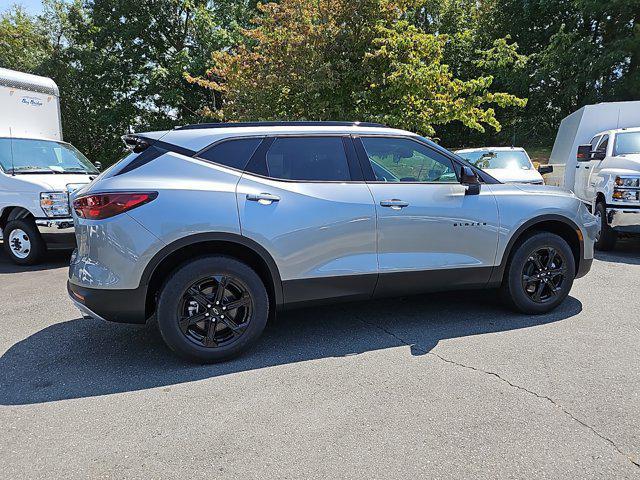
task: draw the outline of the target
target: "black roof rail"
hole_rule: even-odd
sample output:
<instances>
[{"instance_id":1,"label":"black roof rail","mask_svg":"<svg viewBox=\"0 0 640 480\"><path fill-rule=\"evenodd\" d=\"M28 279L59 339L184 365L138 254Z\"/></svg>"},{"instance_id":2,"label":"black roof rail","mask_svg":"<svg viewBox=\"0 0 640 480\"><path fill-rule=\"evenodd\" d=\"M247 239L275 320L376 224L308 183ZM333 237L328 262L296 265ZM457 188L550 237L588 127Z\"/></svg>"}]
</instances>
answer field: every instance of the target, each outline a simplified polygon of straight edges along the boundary
<instances>
[{"instance_id":1,"label":"black roof rail","mask_svg":"<svg viewBox=\"0 0 640 480\"><path fill-rule=\"evenodd\" d=\"M240 122L218 123L212 123L192 124L175 127L174 130L188 130L197 129L220 128L243 127L259 127L282 126L353 126L385 128L387 126L379 123L366 122L330 121L259 121L257 122Z\"/></svg>"}]
</instances>

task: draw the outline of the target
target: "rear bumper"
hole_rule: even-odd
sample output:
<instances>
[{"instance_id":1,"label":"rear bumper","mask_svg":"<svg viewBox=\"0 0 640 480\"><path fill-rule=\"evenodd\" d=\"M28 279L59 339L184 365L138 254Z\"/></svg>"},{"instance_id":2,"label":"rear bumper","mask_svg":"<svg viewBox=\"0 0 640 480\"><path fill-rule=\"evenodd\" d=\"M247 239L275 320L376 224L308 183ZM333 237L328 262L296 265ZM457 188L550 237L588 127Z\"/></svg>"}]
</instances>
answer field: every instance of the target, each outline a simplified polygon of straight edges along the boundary
<instances>
[{"instance_id":1,"label":"rear bumper","mask_svg":"<svg viewBox=\"0 0 640 480\"><path fill-rule=\"evenodd\" d=\"M76 241L74 223L72 218L66 218L52 219L46 218L44 219L36 219L35 222L37 228L46 244L48 249L73 249L76 245Z\"/></svg>"},{"instance_id":2,"label":"rear bumper","mask_svg":"<svg viewBox=\"0 0 640 480\"><path fill-rule=\"evenodd\" d=\"M146 292L146 287L140 287L136 289L119 289L115 290L87 288L76 285L68 280L67 285L68 294L70 298L83 315L100 320L122 323L144 324L146 320L145 314Z\"/></svg>"}]
</instances>

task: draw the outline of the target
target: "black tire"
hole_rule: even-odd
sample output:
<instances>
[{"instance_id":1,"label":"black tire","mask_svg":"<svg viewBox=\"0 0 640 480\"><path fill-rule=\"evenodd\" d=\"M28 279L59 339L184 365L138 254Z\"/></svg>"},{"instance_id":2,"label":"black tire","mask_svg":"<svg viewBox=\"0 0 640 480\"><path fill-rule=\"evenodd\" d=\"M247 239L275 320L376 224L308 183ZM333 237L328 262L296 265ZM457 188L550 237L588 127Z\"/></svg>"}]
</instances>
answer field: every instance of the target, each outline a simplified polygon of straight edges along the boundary
<instances>
[{"instance_id":1,"label":"black tire","mask_svg":"<svg viewBox=\"0 0 640 480\"><path fill-rule=\"evenodd\" d=\"M606 207L603 202L598 202L593 213L601 218L601 227L598 239L595 243L595 249L602 251L610 251L614 249L617 241L617 234L614 229L609 226L607 222Z\"/></svg>"},{"instance_id":2,"label":"black tire","mask_svg":"<svg viewBox=\"0 0 640 480\"><path fill-rule=\"evenodd\" d=\"M215 363L233 358L253 345L261 335L266 325L269 312L269 300L265 286L255 271L245 264L232 258L223 256L208 256L198 258L182 265L171 274L161 289L157 306L157 320L160 332L167 345L178 355L190 361L201 363ZM250 297L247 305L222 312L222 306L239 300L233 298L234 291L239 292L242 298L246 301L246 294ZM206 285L210 280L212 293L202 293L203 296L191 296L188 290L196 285ZM229 286L222 289L225 299L220 300L221 305L216 306L215 302L217 290L222 283L216 280L224 277ZM246 321L242 322L242 332L235 322L241 312ZM208 317L202 321L191 324L191 319L204 315ZM223 342L216 336L225 334L231 339ZM235 312L236 317L228 324L232 315L228 312ZM186 310L192 317L185 316ZM193 298L188 304L186 299ZM229 324L237 330L232 330Z\"/></svg>"},{"instance_id":3,"label":"black tire","mask_svg":"<svg viewBox=\"0 0 640 480\"><path fill-rule=\"evenodd\" d=\"M517 245L512 253L505 272L502 287L503 296L509 305L520 312L528 314L543 314L555 308L566 298L570 291L575 277L575 261L572 250L567 242L559 236L548 232L541 232L532 235ZM550 263L548 258L554 258ZM539 300L534 299L539 296Z\"/></svg>"},{"instance_id":4,"label":"black tire","mask_svg":"<svg viewBox=\"0 0 640 480\"><path fill-rule=\"evenodd\" d=\"M46 249L45 244L33 220L27 219L16 219L8 222L3 230L3 241L5 250L10 259L15 263L19 265L32 265L38 263L43 256ZM23 234L16 235L14 239L11 239L12 233L19 231L20 229ZM26 242L28 242L28 249L24 251Z\"/></svg>"}]
</instances>

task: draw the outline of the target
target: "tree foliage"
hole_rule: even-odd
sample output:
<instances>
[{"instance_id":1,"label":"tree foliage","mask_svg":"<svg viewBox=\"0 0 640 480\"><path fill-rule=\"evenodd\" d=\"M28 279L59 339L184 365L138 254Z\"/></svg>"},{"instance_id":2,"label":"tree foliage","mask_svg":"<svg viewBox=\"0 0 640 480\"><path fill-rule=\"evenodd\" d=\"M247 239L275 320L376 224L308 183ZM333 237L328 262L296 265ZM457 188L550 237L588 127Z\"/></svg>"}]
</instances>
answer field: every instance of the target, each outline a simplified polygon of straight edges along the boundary
<instances>
[{"instance_id":1,"label":"tree foliage","mask_svg":"<svg viewBox=\"0 0 640 480\"><path fill-rule=\"evenodd\" d=\"M254 27L244 31L244 38L232 49L213 52L213 67L205 78L188 76L189 80L220 94L224 102L221 108L206 111L220 119L238 120L261 119L354 119L375 121L432 135L436 133L433 126L457 121L470 128L484 132L484 124L500 130L500 124L491 105L503 107L524 106L525 101L513 95L492 90L493 77L481 75L467 80L458 79L444 60L448 36L429 33L407 20L407 9L396 2L384 0L365 0L358 2L343 0L283 0L259 6L260 13ZM474 60L500 56L505 63L510 60L497 51L491 52L474 52Z\"/></svg>"},{"instance_id":2,"label":"tree foliage","mask_svg":"<svg viewBox=\"0 0 640 480\"><path fill-rule=\"evenodd\" d=\"M447 146L509 143L551 145L561 119L586 103L638 99L640 94L640 0L282 0L275 4L256 0L46 0L43 13L33 17L17 6L0 11L0 66L51 77L60 85L64 136L92 159L108 165L123 155L120 137L124 132L165 128L206 119L347 119L372 120L438 137Z\"/></svg>"}]
</instances>

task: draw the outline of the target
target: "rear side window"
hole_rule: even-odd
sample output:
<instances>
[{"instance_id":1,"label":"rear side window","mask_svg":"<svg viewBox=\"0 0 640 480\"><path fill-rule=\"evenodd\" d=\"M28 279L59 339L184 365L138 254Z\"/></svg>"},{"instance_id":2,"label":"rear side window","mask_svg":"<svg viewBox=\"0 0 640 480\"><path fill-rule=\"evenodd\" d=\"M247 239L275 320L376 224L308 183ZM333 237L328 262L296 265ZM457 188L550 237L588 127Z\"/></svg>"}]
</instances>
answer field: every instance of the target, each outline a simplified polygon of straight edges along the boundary
<instances>
[{"instance_id":1,"label":"rear side window","mask_svg":"<svg viewBox=\"0 0 640 480\"><path fill-rule=\"evenodd\" d=\"M240 170L244 170L251 157L262 140L261 138L246 138L242 139L237 139L227 140L212 146L197 155L198 157L225 166Z\"/></svg>"},{"instance_id":2,"label":"rear side window","mask_svg":"<svg viewBox=\"0 0 640 480\"><path fill-rule=\"evenodd\" d=\"M266 163L268 175L273 178L292 180L315 181L350 181L351 177L348 162L341 137L281 137L276 139L269 149L266 155Z\"/></svg>"}]
</instances>

